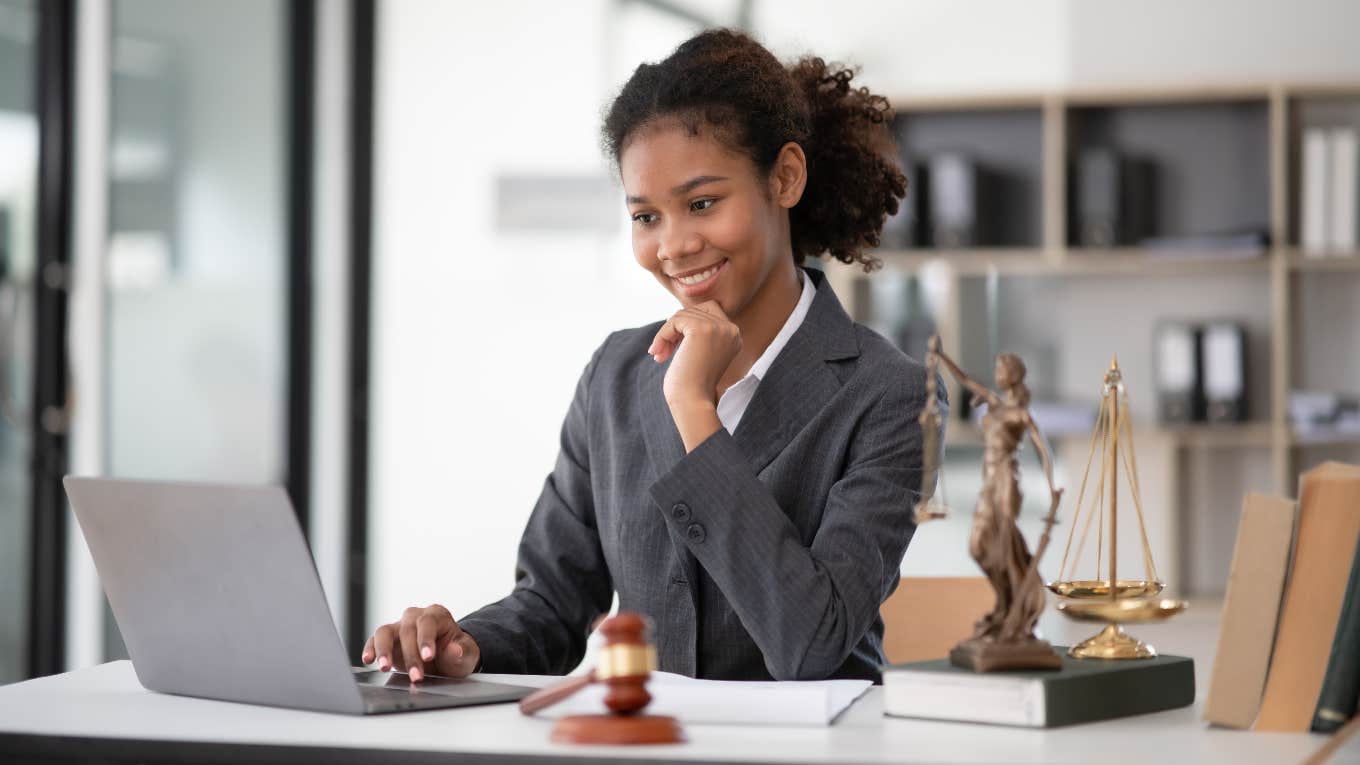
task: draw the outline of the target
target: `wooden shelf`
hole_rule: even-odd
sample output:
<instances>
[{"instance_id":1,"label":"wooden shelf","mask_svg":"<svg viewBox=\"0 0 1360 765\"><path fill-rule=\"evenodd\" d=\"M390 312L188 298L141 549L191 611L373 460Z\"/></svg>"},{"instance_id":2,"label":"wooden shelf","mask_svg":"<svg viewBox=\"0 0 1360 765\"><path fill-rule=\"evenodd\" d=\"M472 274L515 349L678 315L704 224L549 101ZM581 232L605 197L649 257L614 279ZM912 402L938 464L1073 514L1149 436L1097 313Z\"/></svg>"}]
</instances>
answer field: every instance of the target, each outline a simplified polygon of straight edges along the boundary
<instances>
[{"instance_id":1,"label":"wooden shelf","mask_svg":"<svg viewBox=\"0 0 1360 765\"><path fill-rule=\"evenodd\" d=\"M924 248L904 250L879 250L872 253L882 259L886 267L912 271L938 263L962 276L984 275L993 271L1005 275L1089 276L1109 275L1181 275L1266 272L1271 261L1267 255L1246 257L1231 252L1197 251L1174 252L1152 251L1136 248L1085 249L986 248L963 250L942 250Z\"/></svg>"},{"instance_id":2,"label":"wooden shelf","mask_svg":"<svg viewBox=\"0 0 1360 765\"><path fill-rule=\"evenodd\" d=\"M1134 248L1087 249L1068 249L1059 271L1075 274L1116 274L1179 275L1203 274L1220 275L1226 272L1266 272L1270 263L1268 252L1257 256L1246 256L1228 251L1190 250L1182 251L1151 250Z\"/></svg>"},{"instance_id":3,"label":"wooden shelf","mask_svg":"<svg viewBox=\"0 0 1360 765\"><path fill-rule=\"evenodd\" d=\"M1274 446L1275 430L1270 422L1245 422L1243 423L1191 424L1178 426L1162 426L1160 430L1173 436L1179 441L1181 446L1196 448L1268 448Z\"/></svg>"},{"instance_id":4,"label":"wooden shelf","mask_svg":"<svg viewBox=\"0 0 1360 765\"><path fill-rule=\"evenodd\" d=\"M1198 423L1182 425L1150 425L1135 426L1134 435L1136 441L1140 435L1167 436L1175 440L1179 446L1199 449L1270 448L1275 444L1274 427L1269 422L1246 422L1230 424L1216 424ZM947 430L945 442L947 446L982 446L981 434L972 424L951 419ZM1344 443L1360 442L1359 435ZM1081 438L1090 438L1088 434L1080 434Z\"/></svg>"},{"instance_id":5,"label":"wooden shelf","mask_svg":"<svg viewBox=\"0 0 1360 765\"><path fill-rule=\"evenodd\" d=\"M1231 102L1268 99L1271 91L1268 85L1249 85L1228 84L1191 87L1160 87L1155 85L1123 87L1116 90L1091 88L1074 90L1062 95L1066 104L1077 107L1090 107L1198 103Z\"/></svg>"},{"instance_id":6,"label":"wooden shelf","mask_svg":"<svg viewBox=\"0 0 1360 765\"><path fill-rule=\"evenodd\" d=\"M1287 86L1288 93L1291 97L1314 98L1351 98L1360 97L1360 83L1337 81L1331 82L1299 83Z\"/></svg>"},{"instance_id":7,"label":"wooden shelf","mask_svg":"<svg viewBox=\"0 0 1360 765\"><path fill-rule=\"evenodd\" d=\"M1327 259L1305 257L1297 245L1301 130L1310 122L1360 103L1360 81L1203 83L1187 87L1148 83L1114 87L1006 92L907 94L889 99L919 154L936 150L941 126L964 125L971 130L962 146L985 163L1017 165L1016 141L1025 141L1020 158L1039 157L1038 190L1034 190L1035 163L1023 164L1026 202L1037 201L1039 226L1007 231L995 240L1024 246L948 250L883 248L874 253L890 271L929 274L924 282L945 347L953 355L982 340L967 308L988 295L976 277L991 275L1030 277L1040 283L1015 283L1015 294L1036 295L1040 301L1074 299L1055 314L1064 321L1081 323L1100 301L1123 296L1122 290L1167 290L1168 296L1135 320L1146 323L1163 314L1205 318L1218 309L1252 326L1252 380L1254 415L1278 419L1232 425L1142 426L1142 432L1169 439L1178 449L1269 450L1273 487L1282 494L1294 491L1298 473L1316 456L1306 446L1360 445L1360 435L1297 435L1284 422L1290 390L1302 381L1294 355L1303 344L1317 349L1348 340L1344 326L1305 327L1299 288L1332 274L1360 273L1360 249ZM1069 237L1070 160L1083 147L1106 143L1184 171L1175 189L1162 188L1164 206L1155 217L1162 233L1223 230L1249 224L1267 226L1272 244L1260 257L1229 251L1155 251L1133 247L1095 249L1073 246ZM875 293L848 270L837 280L853 316L869 317ZM1003 307L1018 323L986 331L1043 333L1043 306L1013 302ZM980 446L979 434L962 422L950 421L947 444ZM1093 318L1091 332L1108 334L1128 347L1134 329ZM1245 147L1253 165L1245 170L1233 164L1225 145ZM1079 343L1070 352L1087 354L1099 343ZM1019 347L1025 353L1042 348L1043 338ZM1036 147L1031 122L1037 118L1041 134ZM1345 275L1338 291L1352 289ZM1231 297L1210 292L1238 289ZM1206 185L1230 194L1205 193ZM1019 215L1012 197L1008 214ZM1031 221L1030 207L1018 219Z\"/></svg>"},{"instance_id":8,"label":"wooden shelf","mask_svg":"<svg viewBox=\"0 0 1360 765\"><path fill-rule=\"evenodd\" d=\"M899 97L889 97L889 104L896 114L907 114L918 112L1009 110L1022 109L1039 109L1047 96L1039 93L1001 93L995 94L979 93L962 95L954 94L926 94L906 95Z\"/></svg>"},{"instance_id":9,"label":"wooden shelf","mask_svg":"<svg viewBox=\"0 0 1360 765\"><path fill-rule=\"evenodd\" d=\"M877 250L873 254L883 260L885 267L914 271L928 265L940 264L959 274L982 275L994 270L1004 274L1050 273L1055 265L1045 250L1033 248L985 248L950 250L946 249L923 248L902 250Z\"/></svg>"},{"instance_id":10,"label":"wooden shelf","mask_svg":"<svg viewBox=\"0 0 1360 765\"><path fill-rule=\"evenodd\" d=\"M1355 445L1360 445L1360 433L1333 432L1301 433L1290 431L1290 445L1296 448Z\"/></svg>"},{"instance_id":11,"label":"wooden shelf","mask_svg":"<svg viewBox=\"0 0 1360 765\"><path fill-rule=\"evenodd\" d=\"M1290 269L1298 271L1347 271L1360 270L1360 251L1330 252L1325 256L1308 256L1295 247L1286 251Z\"/></svg>"}]
</instances>

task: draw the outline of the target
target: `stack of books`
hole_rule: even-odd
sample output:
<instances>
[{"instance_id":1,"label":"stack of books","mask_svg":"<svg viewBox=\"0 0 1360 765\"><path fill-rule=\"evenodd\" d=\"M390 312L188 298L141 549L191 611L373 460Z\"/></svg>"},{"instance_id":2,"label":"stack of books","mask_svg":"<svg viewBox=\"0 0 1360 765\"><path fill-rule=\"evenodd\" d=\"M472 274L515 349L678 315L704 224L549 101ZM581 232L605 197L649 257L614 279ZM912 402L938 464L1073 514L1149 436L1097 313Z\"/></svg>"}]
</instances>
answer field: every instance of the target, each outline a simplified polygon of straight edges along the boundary
<instances>
[{"instance_id":1,"label":"stack of books","mask_svg":"<svg viewBox=\"0 0 1360 765\"><path fill-rule=\"evenodd\" d=\"M1248 495L1242 516L1222 616L1219 641L1204 718L1217 725L1263 731L1335 731L1355 714L1360 687L1360 466L1327 463L1302 475L1298 502L1254 494Z\"/></svg>"},{"instance_id":2,"label":"stack of books","mask_svg":"<svg viewBox=\"0 0 1360 765\"><path fill-rule=\"evenodd\" d=\"M1152 658L1132 660L1076 659L1066 655L1066 647L1055 647L1062 655L1063 666L1058 670L1019 670L979 673L952 665L948 659L893 665L883 668L884 710L886 715L1040 728L1055 727L1166 710L1191 705L1195 694L1192 658L1160 655Z\"/></svg>"}]
</instances>

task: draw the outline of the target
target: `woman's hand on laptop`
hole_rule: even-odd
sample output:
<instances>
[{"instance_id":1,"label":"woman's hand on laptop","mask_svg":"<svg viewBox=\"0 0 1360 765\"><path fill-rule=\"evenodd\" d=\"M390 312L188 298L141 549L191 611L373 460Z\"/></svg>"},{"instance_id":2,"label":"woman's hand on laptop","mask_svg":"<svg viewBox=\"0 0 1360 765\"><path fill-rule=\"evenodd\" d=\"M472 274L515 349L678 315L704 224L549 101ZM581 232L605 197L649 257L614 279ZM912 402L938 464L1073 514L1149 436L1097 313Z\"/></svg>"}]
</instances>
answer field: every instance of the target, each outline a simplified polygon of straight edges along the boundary
<instances>
[{"instance_id":1,"label":"woman's hand on laptop","mask_svg":"<svg viewBox=\"0 0 1360 765\"><path fill-rule=\"evenodd\" d=\"M366 663L376 662L380 670L396 669L406 671L412 681L420 681L428 674L459 678L472 673L480 660L480 651L474 639L460 628L448 610L442 605L434 604L425 608L413 607L406 609L400 621L380 626L366 643L361 658Z\"/></svg>"}]
</instances>

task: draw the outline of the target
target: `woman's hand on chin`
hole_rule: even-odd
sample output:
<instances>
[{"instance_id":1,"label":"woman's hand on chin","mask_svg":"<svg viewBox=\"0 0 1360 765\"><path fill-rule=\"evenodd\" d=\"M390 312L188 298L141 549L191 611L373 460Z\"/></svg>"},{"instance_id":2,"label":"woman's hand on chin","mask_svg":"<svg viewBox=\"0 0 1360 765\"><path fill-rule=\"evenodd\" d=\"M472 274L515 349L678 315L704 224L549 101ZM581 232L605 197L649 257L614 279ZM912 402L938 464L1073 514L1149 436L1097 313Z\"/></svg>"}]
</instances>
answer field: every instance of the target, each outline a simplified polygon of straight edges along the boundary
<instances>
[{"instance_id":1,"label":"woman's hand on chin","mask_svg":"<svg viewBox=\"0 0 1360 765\"><path fill-rule=\"evenodd\" d=\"M659 364L674 356L663 382L663 392L688 452L722 426L716 414L718 382L742 347L740 329L728 318L716 300L679 310L667 320L657 333L648 351Z\"/></svg>"}]
</instances>

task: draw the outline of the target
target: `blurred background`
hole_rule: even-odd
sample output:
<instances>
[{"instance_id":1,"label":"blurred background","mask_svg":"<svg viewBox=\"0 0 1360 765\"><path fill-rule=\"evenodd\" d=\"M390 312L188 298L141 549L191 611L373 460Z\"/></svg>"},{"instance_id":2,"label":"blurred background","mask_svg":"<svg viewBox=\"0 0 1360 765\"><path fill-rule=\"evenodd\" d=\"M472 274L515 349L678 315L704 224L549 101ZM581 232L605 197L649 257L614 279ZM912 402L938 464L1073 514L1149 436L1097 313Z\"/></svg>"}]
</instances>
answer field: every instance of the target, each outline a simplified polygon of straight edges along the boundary
<instances>
[{"instance_id":1,"label":"blurred background","mask_svg":"<svg viewBox=\"0 0 1360 765\"><path fill-rule=\"evenodd\" d=\"M1026 359L1038 419L1059 456L1057 476L1073 503L1085 472L1103 373L1116 353L1130 392L1143 515L1158 570L1172 592L1212 598L1223 591L1244 492L1294 493L1298 472L1325 459L1360 460L1360 244L1356 235L1356 135L1360 128L1360 6L1347 0L1035 0L806 1L802 0L508 0L490 5L419 0L0 0L0 684L126 655L59 483L64 474L285 485L293 497L340 631L354 654L374 627L412 604L445 603L457 617L510 591L518 537L556 455L560 425L580 370L609 331L663 319L675 304L632 259L623 196L598 145L601 113L633 69L708 26L743 27L786 60L809 52L861 68L856 80L891 99L901 160L913 183L902 212L886 225L877 273L822 263L853 315L919 357L930 332L980 381L990 383L992 356L1010 350ZM973 575L965 544L982 454L968 407L955 389L940 499L951 515L919 529L902 566L907 575ZM1032 449L1023 453L1026 531L1037 532L1047 490Z\"/></svg>"}]
</instances>

